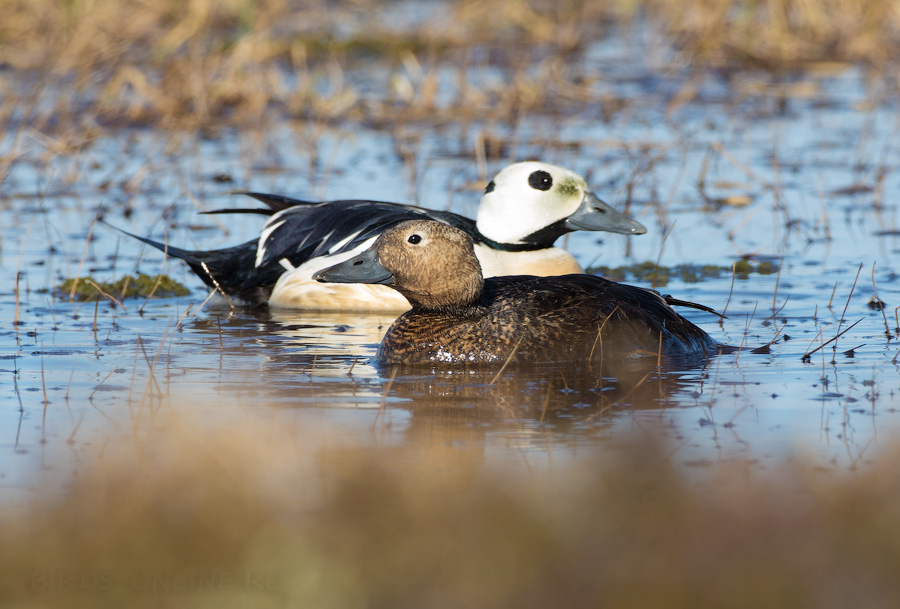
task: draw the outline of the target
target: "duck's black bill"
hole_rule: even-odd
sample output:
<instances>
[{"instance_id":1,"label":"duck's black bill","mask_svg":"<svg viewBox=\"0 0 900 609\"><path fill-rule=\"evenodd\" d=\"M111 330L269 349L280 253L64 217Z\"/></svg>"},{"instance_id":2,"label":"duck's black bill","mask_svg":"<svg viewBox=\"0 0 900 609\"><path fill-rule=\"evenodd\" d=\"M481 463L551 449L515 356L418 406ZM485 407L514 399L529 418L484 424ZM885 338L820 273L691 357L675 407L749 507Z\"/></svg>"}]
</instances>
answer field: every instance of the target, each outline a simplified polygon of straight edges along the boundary
<instances>
[{"instance_id":1,"label":"duck's black bill","mask_svg":"<svg viewBox=\"0 0 900 609\"><path fill-rule=\"evenodd\" d=\"M376 252L373 247L362 253L341 263L317 272L312 276L318 282L381 284L388 285L393 283L393 275L378 261Z\"/></svg>"},{"instance_id":2,"label":"duck's black bill","mask_svg":"<svg viewBox=\"0 0 900 609\"><path fill-rule=\"evenodd\" d=\"M565 227L571 230L603 231L630 235L639 235L647 232L646 227L611 207L591 192L587 192L581 205L575 212L565 220Z\"/></svg>"}]
</instances>

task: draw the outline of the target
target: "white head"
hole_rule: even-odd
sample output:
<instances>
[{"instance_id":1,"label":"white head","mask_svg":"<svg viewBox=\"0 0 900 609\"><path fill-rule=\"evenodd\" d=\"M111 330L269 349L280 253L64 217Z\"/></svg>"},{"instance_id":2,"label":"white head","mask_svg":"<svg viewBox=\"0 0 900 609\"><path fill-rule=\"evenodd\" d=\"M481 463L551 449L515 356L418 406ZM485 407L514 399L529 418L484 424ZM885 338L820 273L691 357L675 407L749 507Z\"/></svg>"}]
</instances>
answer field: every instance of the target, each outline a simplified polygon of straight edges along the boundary
<instances>
[{"instance_id":1,"label":"white head","mask_svg":"<svg viewBox=\"0 0 900 609\"><path fill-rule=\"evenodd\" d=\"M487 238L502 244L534 243L549 246L561 235L574 230L595 230L631 234L642 234L647 231L643 226L607 205L591 192L584 178L565 168L541 162L521 162L510 165L498 173L486 188L477 215L477 229Z\"/></svg>"}]
</instances>

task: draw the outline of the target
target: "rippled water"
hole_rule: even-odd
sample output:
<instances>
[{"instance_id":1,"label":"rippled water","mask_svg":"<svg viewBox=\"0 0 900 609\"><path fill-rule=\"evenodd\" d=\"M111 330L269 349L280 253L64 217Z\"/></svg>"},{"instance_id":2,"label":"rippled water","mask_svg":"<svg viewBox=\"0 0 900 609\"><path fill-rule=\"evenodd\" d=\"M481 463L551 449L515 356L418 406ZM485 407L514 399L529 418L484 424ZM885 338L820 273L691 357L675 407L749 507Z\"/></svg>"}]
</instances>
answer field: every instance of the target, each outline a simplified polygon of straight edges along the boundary
<instances>
[{"instance_id":1,"label":"rippled water","mask_svg":"<svg viewBox=\"0 0 900 609\"><path fill-rule=\"evenodd\" d=\"M856 70L774 81L770 77L708 78L687 105L672 106L680 79L637 66L626 42L621 48L598 47L586 60L629 105L605 124L599 116L525 117L517 126L478 124L386 131L344 124L317 132L285 123L259 133L228 130L207 138L128 130L92 142L69 154L50 155L47 141L30 138L0 191L0 291L3 397L0 407L0 483L7 498L19 499L48 475L67 475L101 457L107 440L141 436L162 411L195 413L212 425L247 415L280 425L325 425L333 435L361 444L414 445L421 442L476 447L489 459L524 461L529 467L602 449L620 439L662 429L674 444L673 459L689 467L746 457L765 470L798 452L840 469L866 462L900 427L900 365L896 311L900 298L896 102L881 100ZM727 312L723 321L694 310L685 314L724 343L757 347L772 343L769 352L721 355L696 366L673 370L635 369L614 378L574 368L507 371L447 370L425 378L377 368L372 359L389 317L235 311L203 303L208 294L185 267L93 220L102 205L106 222L190 249L213 249L256 237L264 219L202 216L200 210L247 205L228 191L245 189L320 198L367 198L408 202L473 215L483 183L473 147L480 133L514 143L487 167L492 174L511 160L538 158L582 172L600 196L648 226L649 234L638 238L574 233L565 242L584 266L621 266L643 261L728 267L738 260L772 262L770 270L733 278L728 270L697 283L673 274L662 290ZM79 275L111 280L136 269L167 273L194 289L189 297L116 305L72 302L51 292L62 279ZM883 313L867 306L876 291L887 306Z\"/></svg>"}]
</instances>

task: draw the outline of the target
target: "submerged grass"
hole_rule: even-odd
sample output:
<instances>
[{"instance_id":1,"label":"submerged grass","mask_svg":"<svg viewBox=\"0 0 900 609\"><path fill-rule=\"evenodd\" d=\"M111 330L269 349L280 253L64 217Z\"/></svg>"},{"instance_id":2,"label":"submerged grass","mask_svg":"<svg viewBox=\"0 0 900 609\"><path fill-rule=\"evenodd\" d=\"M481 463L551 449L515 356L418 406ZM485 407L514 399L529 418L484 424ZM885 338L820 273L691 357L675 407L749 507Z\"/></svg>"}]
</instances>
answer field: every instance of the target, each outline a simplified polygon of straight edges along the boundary
<instances>
[{"instance_id":1,"label":"submerged grass","mask_svg":"<svg viewBox=\"0 0 900 609\"><path fill-rule=\"evenodd\" d=\"M717 482L701 486L670 463L665 446L653 441L625 444L563 470L525 474L524 468L485 468L481 450L467 451L435 436L415 455L398 448L329 448L312 455L295 433L247 425L211 432L202 424L178 431L165 430L165 442L143 441L140 459L120 446L78 476L67 491L42 493L25 511L0 513L0 602L6 606L77 607L210 607L215 606L294 607L700 607L895 606L900 600L900 481L891 473L891 454L852 476L824 472L798 460L781 472L759 481L740 464L720 465L704 474Z\"/></svg>"},{"instance_id":2,"label":"submerged grass","mask_svg":"<svg viewBox=\"0 0 900 609\"><path fill-rule=\"evenodd\" d=\"M655 262L648 261L615 267L600 265L590 267L587 272L619 281L636 281L644 283L652 282L655 286L663 287L673 278L678 279L686 283L698 283L708 278L716 278L732 274L739 279L748 279L752 274L765 275L770 275L777 272L777 266L770 260L758 260L740 259L731 266L724 266L709 264L681 264L669 267L659 265Z\"/></svg>"},{"instance_id":3,"label":"submerged grass","mask_svg":"<svg viewBox=\"0 0 900 609\"><path fill-rule=\"evenodd\" d=\"M133 298L148 298L152 297L163 298L181 296L187 296L191 292L184 285L166 275L152 276L139 272L136 276L126 275L113 282L100 282L91 278L67 279L54 289L54 294L62 298L71 298L81 301L91 300L101 297L118 299Z\"/></svg>"}]
</instances>

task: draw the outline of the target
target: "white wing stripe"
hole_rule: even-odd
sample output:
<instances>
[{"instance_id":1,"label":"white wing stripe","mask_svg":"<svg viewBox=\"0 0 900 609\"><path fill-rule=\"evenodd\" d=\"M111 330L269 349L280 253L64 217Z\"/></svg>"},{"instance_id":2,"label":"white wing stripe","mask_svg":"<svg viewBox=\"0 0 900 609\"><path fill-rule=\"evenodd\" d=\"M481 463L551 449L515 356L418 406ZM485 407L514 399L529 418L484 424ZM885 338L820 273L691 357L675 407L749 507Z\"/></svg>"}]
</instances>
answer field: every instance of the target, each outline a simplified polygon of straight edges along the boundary
<instances>
[{"instance_id":1,"label":"white wing stripe","mask_svg":"<svg viewBox=\"0 0 900 609\"><path fill-rule=\"evenodd\" d=\"M266 251L266 243L273 232L285 223L285 220L281 220L274 223L267 224L262 231L259 238L255 264L257 268L261 266L262 262L265 257Z\"/></svg>"},{"instance_id":2,"label":"white wing stripe","mask_svg":"<svg viewBox=\"0 0 900 609\"><path fill-rule=\"evenodd\" d=\"M338 251L355 238L362 232L360 231L356 231L351 234L337 243L328 250L327 254L331 255Z\"/></svg>"}]
</instances>

